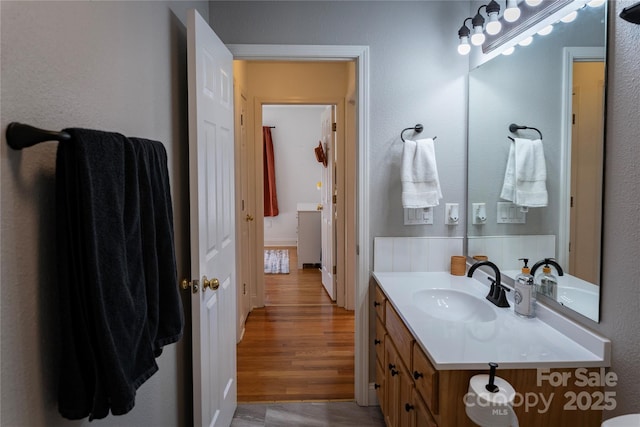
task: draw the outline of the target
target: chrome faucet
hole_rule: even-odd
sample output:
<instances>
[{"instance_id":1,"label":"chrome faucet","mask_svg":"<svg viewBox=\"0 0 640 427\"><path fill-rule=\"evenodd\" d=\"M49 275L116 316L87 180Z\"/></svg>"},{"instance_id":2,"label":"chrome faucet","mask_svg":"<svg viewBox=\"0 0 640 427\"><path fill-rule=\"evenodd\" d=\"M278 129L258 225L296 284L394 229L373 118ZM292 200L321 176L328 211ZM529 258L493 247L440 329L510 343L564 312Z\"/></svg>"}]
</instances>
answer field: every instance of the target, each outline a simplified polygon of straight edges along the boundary
<instances>
[{"instance_id":1,"label":"chrome faucet","mask_svg":"<svg viewBox=\"0 0 640 427\"><path fill-rule=\"evenodd\" d=\"M477 262L470 267L466 277L471 277L477 268L485 265L490 267L494 270L495 276L495 281L493 278L489 278L491 285L489 293L485 298L498 307L510 307L510 306L506 298L506 292L510 291L510 289L501 284L501 274L498 267L494 263L485 260Z\"/></svg>"}]
</instances>

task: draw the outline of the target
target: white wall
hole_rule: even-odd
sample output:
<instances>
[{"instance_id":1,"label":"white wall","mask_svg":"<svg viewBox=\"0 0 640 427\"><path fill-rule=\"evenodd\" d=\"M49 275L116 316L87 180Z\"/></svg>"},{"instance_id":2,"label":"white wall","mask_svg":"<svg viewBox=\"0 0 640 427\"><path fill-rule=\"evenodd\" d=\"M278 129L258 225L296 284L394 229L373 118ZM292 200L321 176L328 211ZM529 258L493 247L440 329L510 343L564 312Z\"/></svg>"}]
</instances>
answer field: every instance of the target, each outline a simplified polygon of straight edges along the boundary
<instances>
[{"instance_id":1,"label":"white wall","mask_svg":"<svg viewBox=\"0 0 640 427\"><path fill-rule=\"evenodd\" d=\"M166 347L158 361L160 370L138 389L135 407L129 414L94 422L65 420L57 413L57 385L65 378L58 375L58 295L56 283L55 176L56 143L45 143L18 152L7 148L3 132L10 121L18 121L53 130L74 126L109 130L163 141L167 151L174 208L178 275L189 274L186 42L186 9L195 7L208 19L208 3L183 1L175 2L19 2L1 1L0 5L1 21L1 182L1 338L1 426L6 427L57 426L191 426L190 327L181 342ZM189 300L187 296L185 317L190 325Z\"/></svg>"},{"instance_id":2,"label":"white wall","mask_svg":"<svg viewBox=\"0 0 640 427\"><path fill-rule=\"evenodd\" d=\"M320 192L317 188L317 184L322 178L322 165L316 161L314 150L321 138L321 115L326 106L308 105L265 105L262 112L263 126L276 126L275 130L271 128L274 149L279 215L275 217L264 217L264 238L265 246L295 246L297 238L297 216L296 204L301 203L320 203Z\"/></svg>"}]
</instances>

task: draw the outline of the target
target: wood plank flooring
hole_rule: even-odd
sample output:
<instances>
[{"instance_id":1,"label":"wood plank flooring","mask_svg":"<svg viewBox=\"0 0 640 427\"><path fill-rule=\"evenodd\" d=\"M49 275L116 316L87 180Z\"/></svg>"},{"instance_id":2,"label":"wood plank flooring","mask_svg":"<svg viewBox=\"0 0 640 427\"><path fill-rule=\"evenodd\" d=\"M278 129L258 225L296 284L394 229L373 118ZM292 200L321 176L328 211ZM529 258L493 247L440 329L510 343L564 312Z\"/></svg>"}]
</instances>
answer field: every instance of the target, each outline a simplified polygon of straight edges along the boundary
<instances>
[{"instance_id":1,"label":"wood plank flooring","mask_svg":"<svg viewBox=\"0 0 640 427\"><path fill-rule=\"evenodd\" d=\"M354 312L335 307L322 286L320 271L316 269L296 269L296 252L295 247L289 248L290 264L290 275L265 275L265 307L254 309L247 319L244 336L237 349L238 403L260 402L348 400L354 399Z\"/></svg>"}]
</instances>

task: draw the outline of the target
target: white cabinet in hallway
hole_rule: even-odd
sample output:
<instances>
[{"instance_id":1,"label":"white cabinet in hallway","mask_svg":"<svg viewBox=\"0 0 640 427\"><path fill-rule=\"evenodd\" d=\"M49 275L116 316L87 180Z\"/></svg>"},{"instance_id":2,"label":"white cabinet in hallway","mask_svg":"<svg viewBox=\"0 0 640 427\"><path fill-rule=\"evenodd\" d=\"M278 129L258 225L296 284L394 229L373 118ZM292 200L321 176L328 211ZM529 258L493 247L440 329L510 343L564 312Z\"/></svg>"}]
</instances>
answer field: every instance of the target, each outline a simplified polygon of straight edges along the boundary
<instances>
[{"instance_id":1,"label":"white cabinet in hallway","mask_svg":"<svg viewBox=\"0 0 640 427\"><path fill-rule=\"evenodd\" d=\"M318 209L319 205L314 203L299 203L297 206L297 218L298 222L297 231L297 268L300 269L306 266L310 266L319 267L321 262L321 219L320 210Z\"/></svg>"}]
</instances>

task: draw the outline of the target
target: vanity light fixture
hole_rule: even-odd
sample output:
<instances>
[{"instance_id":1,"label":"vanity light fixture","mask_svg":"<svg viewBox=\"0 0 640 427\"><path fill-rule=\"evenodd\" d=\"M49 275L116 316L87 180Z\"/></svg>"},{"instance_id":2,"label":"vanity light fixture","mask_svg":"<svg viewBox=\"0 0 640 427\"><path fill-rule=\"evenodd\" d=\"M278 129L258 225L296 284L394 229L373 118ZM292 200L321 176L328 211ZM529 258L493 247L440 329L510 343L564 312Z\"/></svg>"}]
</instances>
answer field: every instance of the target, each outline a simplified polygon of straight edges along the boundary
<instances>
[{"instance_id":1,"label":"vanity light fixture","mask_svg":"<svg viewBox=\"0 0 640 427\"><path fill-rule=\"evenodd\" d=\"M504 19L508 22L515 22L520 18L521 12L517 4L517 0L506 0L506 8L504 14Z\"/></svg>"},{"instance_id":2,"label":"vanity light fixture","mask_svg":"<svg viewBox=\"0 0 640 427\"><path fill-rule=\"evenodd\" d=\"M467 20L473 19L469 17L465 19L461 28L459 29L458 34L459 38L458 53L462 55L466 55L470 53L471 47L469 43L469 36L471 31L466 25Z\"/></svg>"},{"instance_id":3,"label":"vanity light fixture","mask_svg":"<svg viewBox=\"0 0 640 427\"><path fill-rule=\"evenodd\" d=\"M521 46L529 46L533 41L533 37L531 36L530 36L517 43Z\"/></svg>"},{"instance_id":4,"label":"vanity light fixture","mask_svg":"<svg viewBox=\"0 0 640 427\"><path fill-rule=\"evenodd\" d=\"M502 27L502 25L499 20L500 5L494 0L491 0L486 6L486 10L489 20L486 26L486 30L489 35L494 35L499 33Z\"/></svg>"},{"instance_id":5,"label":"vanity light fixture","mask_svg":"<svg viewBox=\"0 0 640 427\"><path fill-rule=\"evenodd\" d=\"M477 13L472 19L473 33L471 36L471 43L476 46L479 46L483 44L485 40L484 30L484 26L485 20L480 13L480 9L487 6L484 5L479 8Z\"/></svg>"},{"instance_id":6,"label":"vanity light fixture","mask_svg":"<svg viewBox=\"0 0 640 427\"><path fill-rule=\"evenodd\" d=\"M602 6L605 2L605 0L592 0L588 2L587 5L591 7L597 7Z\"/></svg>"},{"instance_id":7,"label":"vanity light fixture","mask_svg":"<svg viewBox=\"0 0 640 427\"><path fill-rule=\"evenodd\" d=\"M537 32L538 35L544 36L550 34L553 30L553 26L554 25L550 24L548 25Z\"/></svg>"},{"instance_id":8,"label":"vanity light fixture","mask_svg":"<svg viewBox=\"0 0 640 427\"><path fill-rule=\"evenodd\" d=\"M561 19L562 22L565 23L569 23L573 21L577 18L578 12L577 10L574 10Z\"/></svg>"},{"instance_id":9,"label":"vanity light fixture","mask_svg":"<svg viewBox=\"0 0 640 427\"><path fill-rule=\"evenodd\" d=\"M502 55L507 56L511 55L515 51L515 47L513 46L511 46L511 47L507 49L502 52Z\"/></svg>"}]
</instances>

